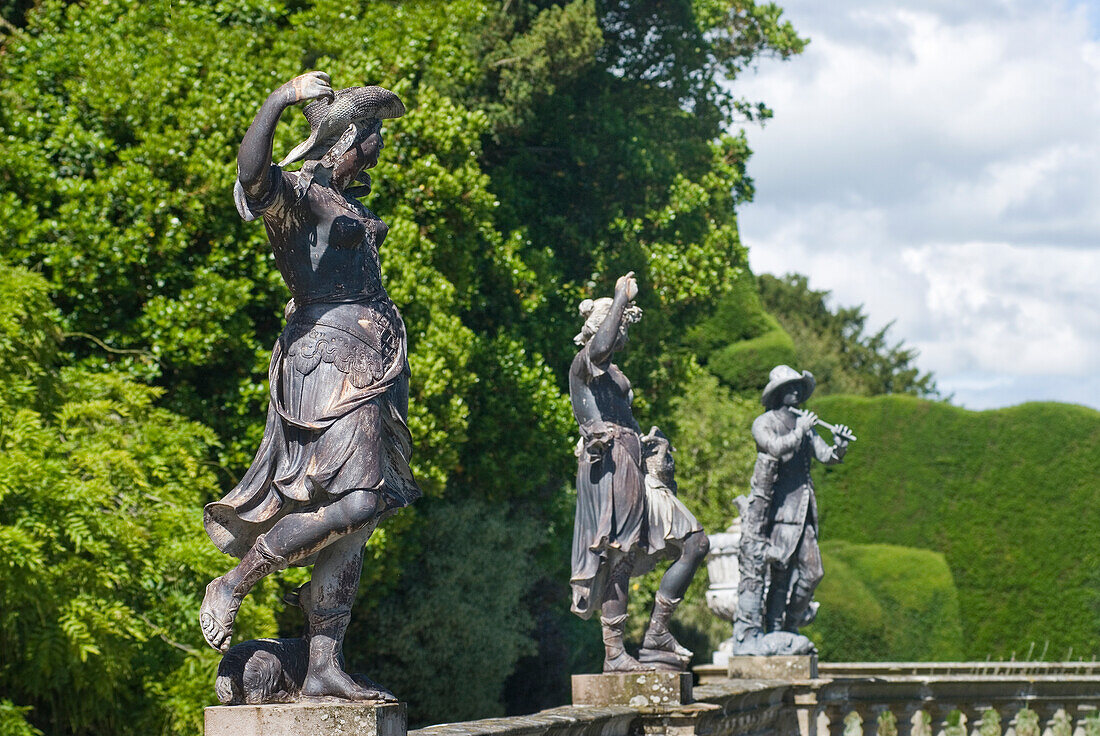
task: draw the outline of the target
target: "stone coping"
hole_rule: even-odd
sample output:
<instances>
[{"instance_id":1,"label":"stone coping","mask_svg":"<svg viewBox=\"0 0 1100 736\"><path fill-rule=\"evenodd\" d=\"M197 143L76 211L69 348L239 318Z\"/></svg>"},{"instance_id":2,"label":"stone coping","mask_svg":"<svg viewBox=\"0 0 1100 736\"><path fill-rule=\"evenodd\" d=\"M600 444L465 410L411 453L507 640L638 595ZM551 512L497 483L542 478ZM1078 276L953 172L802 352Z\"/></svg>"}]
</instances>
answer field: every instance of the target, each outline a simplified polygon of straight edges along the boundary
<instances>
[{"instance_id":1,"label":"stone coping","mask_svg":"<svg viewBox=\"0 0 1100 736\"><path fill-rule=\"evenodd\" d=\"M524 716L497 718L429 726L409 732L409 736L631 736L638 733L641 722L651 720L694 722L734 717L738 714L767 713L783 708L791 683L781 681L759 680L727 680L720 683L696 686L694 690L695 703L663 708L641 708L622 706L563 706Z\"/></svg>"},{"instance_id":2,"label":"stone coping","mask_svg":"<svg viewBox=\"0 0 1100 736\"><path fill-rule=\"evenodd\" d=\"M638 709L622 706L562 706L529 715L488 719L436 725L409 731L409 736L490 736L507 734L511 736L532 736L541 734L566 736L574 734L609 736L628 736L638 713Z\"/></svg>"}]
</instances>

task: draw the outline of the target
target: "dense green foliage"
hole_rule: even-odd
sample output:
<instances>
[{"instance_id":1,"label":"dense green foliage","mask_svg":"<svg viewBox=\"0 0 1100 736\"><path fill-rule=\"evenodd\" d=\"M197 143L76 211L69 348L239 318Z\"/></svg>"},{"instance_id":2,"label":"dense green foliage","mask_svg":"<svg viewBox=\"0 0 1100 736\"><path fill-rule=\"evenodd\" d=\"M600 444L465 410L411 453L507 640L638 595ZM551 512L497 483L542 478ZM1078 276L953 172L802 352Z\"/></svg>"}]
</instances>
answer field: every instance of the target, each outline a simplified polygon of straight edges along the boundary
<instances>
[{"instance_id":1,"label":"dense green foliage","mask_svg":"<svg viewBox=\"0 0 1100 736\"><path fill-rule=\"evenodd\" d=\"M887 337L891 323L872 334L866 334L867 316L861 307L828 307L829 292L809 289L807 276L789 274L782 278L765 274L758 278L760 298L764 306L778 321L794 341L796 365L813 373L817 381L819 395L835 393L860 395L907 394L931 398L939 397L934 377L916 366L917 351L899 342L891 343Z\"/></svg>"},{"instance_id":2,"label":"dense green foliage","mask_svg":"<svg viewBox=\"0 0 1100 736\"><path fill-rule=\"evenodd\" d=\"M829 421L842 421L852 426L860 438L842 464L817 471L823 537L858 543L885 543L938 551L945 557L957 587L965 657L984 659L1048 651L1048 657L1065 656L1068 650L1087 657L1100 653L1100 532L1091 513L1100 501L1100 413L1074 405L1034 403L978 413L909 396L858 398L837 396L814 399L811 407Z\"/></svg>"},{"instance_id":3,"label":"dense green foliage","mask_svg":"<svg viewBox=\"0 0 1100 736\"><path fill-rule=\"evenodd\" d=\"M160 390L139 384L119 373L72 366L58 350L58 314L47 301L45 280L21 269L0 270L0 453L0 538L6 563L0 567L4 604L0 611L0 691L21 706L34 708L34 722L49 733L145 732L160 730L165 722L184 733L202 727L195 701L181 693L196 677L207 687L218 658L203 648L193 624L199 607L196 594L222 565L220 555L195 532L200 524L202 502L218 488L208 457L212 432L154 405ZM246 636L274 634L272 586L260 587L242 610L241 627ZM20 718L9 702L0 709L0 725Z\"/></svg>"},{"instance_id":4,"label":"dense green foliage","mask_svg":"<svg viewBox=\"0 0 1100 736\"><path fill-rule=\"evenodd\" d=\"M815 595L821 606L817 621L804 631L817 645L821 658L826 661L957 661L964 657L958 595L950 570L942 553L885 544L856 544L836 539L826 539L821 544L823 563L828 572Z\"/></svg>"},{"instance_id":5,"label":"dense green foliage","mask_svg":"<svg viewBox=\"0 0 1100 736\"><path fill-rule=\"evenodd\" d=\"M195 732L198 704L209 701L212 656L197 648L194 611L203 581L227 566L199 533L199 507L233 483L246 465L263 429L267 351L281 328L286 293L258 224L241 223L231 203L235 147L267 92L305 69L324 68L338 86L380 82L401 94L410 114L384 127L387 144L368 203L392 226L382 254L386 284L409 325L415 470L433 502L390 520L371 542L356 628L367 671L436 673L443 658L478 669L485 690L476 695L418 682L405 693L417 722L496 713L564 700L571 666L598 651L598 634L572 620L563 604L570 520L571 420L563 382L579 298L602 293L628 268L638 272L646 318L624 366L638 386L641 419L669 420L668 399L694 374L682 327L712 310L745 264L733 207L751 195L745 137L725 132L734 116L767 117L765 106L732 97L725 82L762 55L790 56L804 45L773 4L742 0L351 2L346 0L108 1L82 4L45 0L5 39L0 61L0 214L6 225L2 261L41 272L58 312L30 310L18 320L47 319L69 353L51 364L44 355L25 361L25 376L2 406L4 423L26 433L29 457L62 479L78 473L81 483L18 499L25 523L81 546L51 548L61 571L66 554L103 572L56 588L57 611L95 599L93 645L71 644L80 664L48 671L33 693L8 685L29 655L2 663L5 724L20 706L44 732ZM250 600L244 634L297 624L271 603L286 576ZM460 583L479 569L497 582L491 617L454 606ZM370 630L392 620L398 609L412 611L421 647L399 651ZM95 498L134 506L166 494L174 504L142 509L132 520L101 513ZM293 111L277 132L277 158L305 135L305 122ZM465 563L447 553L486 540L498 540ZM37 622L26 598L16 600L11 620ZM1 11L20 21L25 4L8 2ZM128 486L107 492L91 472ZM520 517L531 531L501 536ZM112 666L135 673L125 687ZM79 626L64 635L82 642Z\"/></svg>"}]
</instances>

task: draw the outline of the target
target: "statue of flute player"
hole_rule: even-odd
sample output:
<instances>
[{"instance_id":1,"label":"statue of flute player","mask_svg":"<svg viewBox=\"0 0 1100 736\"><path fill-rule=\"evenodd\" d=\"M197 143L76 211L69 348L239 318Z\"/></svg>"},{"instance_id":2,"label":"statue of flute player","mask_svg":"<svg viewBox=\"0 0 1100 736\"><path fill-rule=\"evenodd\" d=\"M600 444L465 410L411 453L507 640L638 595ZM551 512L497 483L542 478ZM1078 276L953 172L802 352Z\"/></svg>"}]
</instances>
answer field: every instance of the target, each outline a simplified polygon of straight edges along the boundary
<instances>
[{"instance_id":1,"label":"statue of flute player","mask_svg":"<svg viewBox=\"0 0 1100 736\"><path fill-rule=\"evenodd\" d=\"M748 503L744 506L740 560L741 575L737 615L734 632L734 653L750 655L802 654L814 651L812 643L797 631L814 620L818 608L812 597L823 573L817 537L818 514L810 470L812 458L829 465L841 462L851 441L856 439L847 425L827 425L813 413L798 408L812 393L816 382L809 371L798 372L782 364L772 370L761 400L767 411L753 422L752 432L758 451ZM832 431L834 443L830 446L814 429L818 424Z\"/></svg>"}]
</instances>

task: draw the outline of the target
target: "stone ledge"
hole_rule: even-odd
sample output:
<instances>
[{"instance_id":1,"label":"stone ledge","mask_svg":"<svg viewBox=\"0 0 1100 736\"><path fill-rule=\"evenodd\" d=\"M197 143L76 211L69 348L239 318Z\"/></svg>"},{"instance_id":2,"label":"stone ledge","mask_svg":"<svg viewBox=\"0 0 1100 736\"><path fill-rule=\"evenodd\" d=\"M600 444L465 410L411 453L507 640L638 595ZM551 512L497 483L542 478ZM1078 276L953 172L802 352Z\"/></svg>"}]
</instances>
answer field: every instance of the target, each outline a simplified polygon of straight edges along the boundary
<instances>
[{"instance_id":1,"label":"stone ledge","mask_svg":"<svg viewBox=\"0 0 1100 736\"><path fill-rule=\"evenodd\" d=\"M206 707L204 715L204 736L406 736L406 704L384 704L333 702L307 702L285 704L243 705Z\"/></svg>"},{"instance_id":2,"label":"stone ledge","mask_svg":"<svg viewBox=\"0 0 1100 736\"><path fill-rule=\"evenodd\" d=\"M608 673L572 676L573 705L595 705L600 706L617 705L641 709L664 708L684 705L692 702L692 674L685 672L649 671L628 673Z\"/></svg>"},{"instance_id":3,"label":"stone ledge","mask_svg":"<svg viewBox=\"0 0 1100 736\"><path fill-rule=\"evenodd\" d=\"M456 723L434 725L408 732L410 736L630 736L638 711L629 707L563 706L526 716L486 719Z\"/></svg>"},{"instance_id":4,"label":"stone ledge","mask_svg":"<svg viewBox=\"0 0 1100 736\"><path fill-rule=\"evenodd\" d=\"M751 679L798 680L810 680L818 677L818 662L816 654L793 656L730 656L728 664L728 674L731 679Z\"/></svg>"}]
</instances>

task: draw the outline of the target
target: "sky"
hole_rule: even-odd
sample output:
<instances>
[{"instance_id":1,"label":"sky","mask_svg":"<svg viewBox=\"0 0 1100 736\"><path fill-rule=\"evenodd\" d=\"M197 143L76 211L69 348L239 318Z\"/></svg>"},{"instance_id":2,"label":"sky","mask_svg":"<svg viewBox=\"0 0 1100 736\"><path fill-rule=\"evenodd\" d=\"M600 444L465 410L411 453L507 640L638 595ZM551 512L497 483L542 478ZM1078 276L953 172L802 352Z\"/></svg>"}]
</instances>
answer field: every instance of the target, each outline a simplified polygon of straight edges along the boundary
<instances>
[{"instance_id":1,"label":"sky","mask_svg":"<svg viewBox=\"0 0 1100 736\"><path fill-rule=\"evenodd\" d=\"M776 113L764 126L747 127L756 197L740 210L740 229L755 273L806 273L812 288L832 291L834 305L864 305L872 329L894 321L890 336L920 350L919 367L935 373L941 391L966 408L985 409L1039 400L1065 401L1100 408L1100 0L1087 3L1056 0L780 0L786 16L810 43L803 54L785 62L767 59L735 81L735 91L750 100L764 100Z\"/></svg>"}]
</instances>

